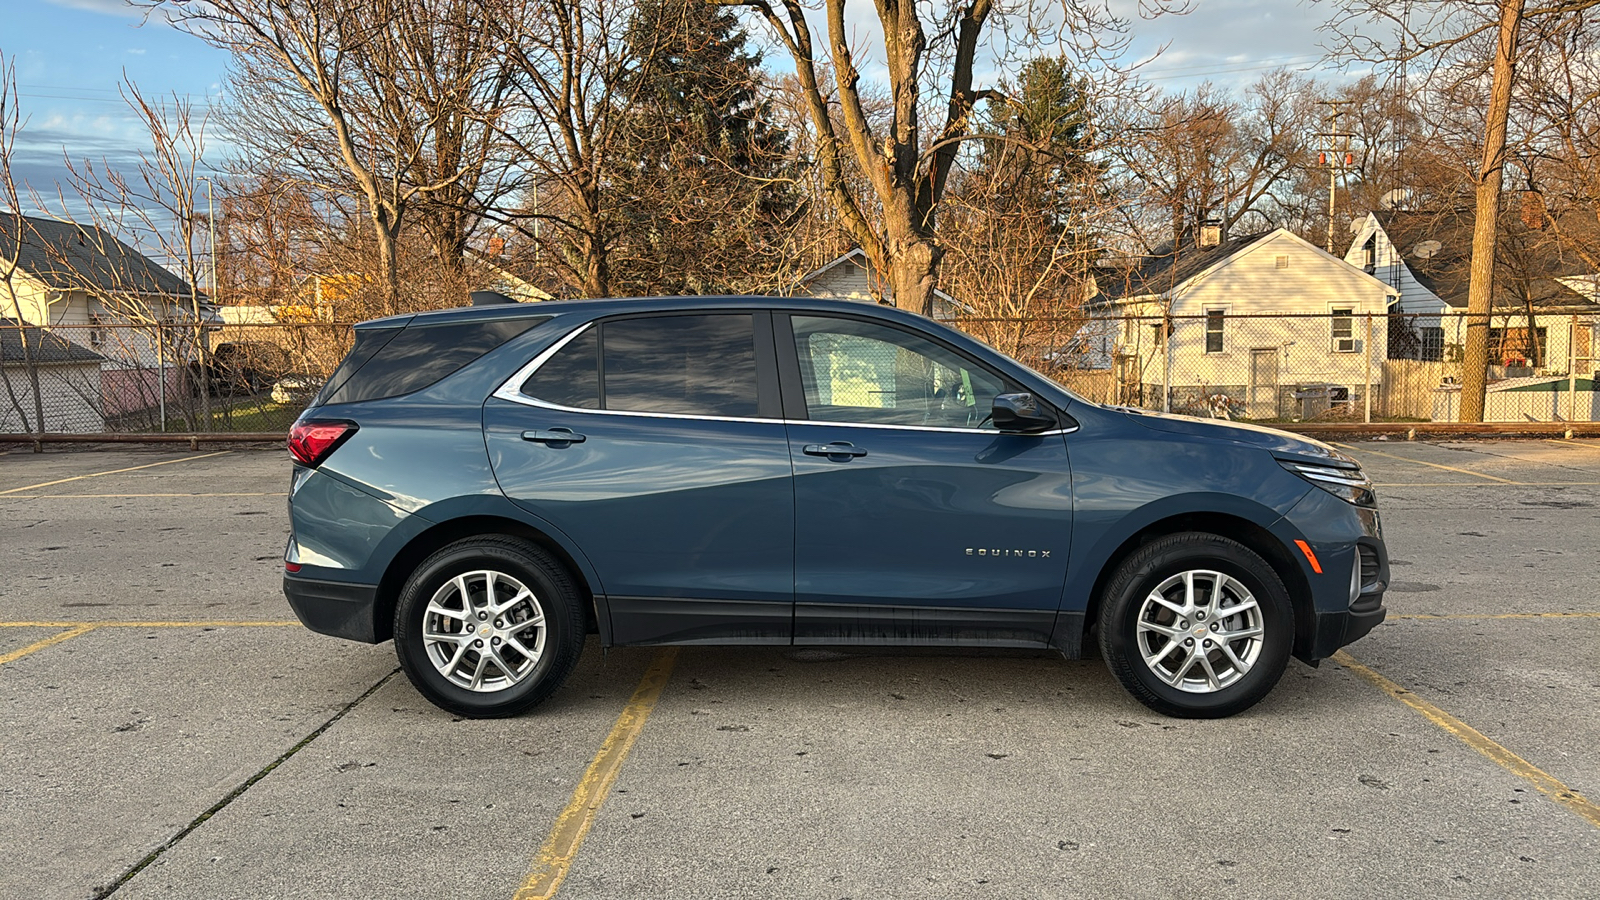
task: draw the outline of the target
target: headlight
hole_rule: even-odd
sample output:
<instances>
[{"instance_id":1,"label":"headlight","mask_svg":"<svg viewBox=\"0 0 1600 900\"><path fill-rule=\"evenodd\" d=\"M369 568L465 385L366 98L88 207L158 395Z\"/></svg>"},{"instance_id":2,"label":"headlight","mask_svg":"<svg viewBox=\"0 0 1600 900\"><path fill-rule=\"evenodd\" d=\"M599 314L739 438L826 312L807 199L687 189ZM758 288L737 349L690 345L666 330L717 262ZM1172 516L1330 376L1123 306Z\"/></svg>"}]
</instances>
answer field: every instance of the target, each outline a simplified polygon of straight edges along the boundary
<instances>
[{"instance_id":1,"label":"headlight","mask_svg":"<svg viewBox=\"0 0 1600 900\"><path fill-rule=\"evenodd\" d=\"M1278 460L1283 467L1318 487L1351 504L1376 509L1376 498L1371 480L1358 468L1342 468L1299 461Z\"/></svg>"}]
</instances>

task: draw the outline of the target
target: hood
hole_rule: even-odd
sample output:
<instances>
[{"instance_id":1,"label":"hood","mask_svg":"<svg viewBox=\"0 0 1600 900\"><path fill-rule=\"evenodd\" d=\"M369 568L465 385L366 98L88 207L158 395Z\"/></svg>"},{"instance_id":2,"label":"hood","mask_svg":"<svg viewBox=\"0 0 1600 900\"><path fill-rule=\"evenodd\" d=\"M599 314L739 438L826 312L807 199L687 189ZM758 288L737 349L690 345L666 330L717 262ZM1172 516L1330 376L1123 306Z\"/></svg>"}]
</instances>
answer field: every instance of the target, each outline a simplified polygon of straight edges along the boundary
<instances>
[{"instance_id":1,"label":"hood","mask_svg":"<svg viewBox=\"0 0 1600 900\"><path fill-rule=\"evenodd\" d=\"M1108 408L1124 414L1133 422L1153 430L1211 440L1227 442L1264 450L1274 455L1332 463L1343 466L1357 466L1354 459L1325 443L1299 435L1259 425L1154 412L1137 408L1116 406Z\"/></svg>"}]
</instances>

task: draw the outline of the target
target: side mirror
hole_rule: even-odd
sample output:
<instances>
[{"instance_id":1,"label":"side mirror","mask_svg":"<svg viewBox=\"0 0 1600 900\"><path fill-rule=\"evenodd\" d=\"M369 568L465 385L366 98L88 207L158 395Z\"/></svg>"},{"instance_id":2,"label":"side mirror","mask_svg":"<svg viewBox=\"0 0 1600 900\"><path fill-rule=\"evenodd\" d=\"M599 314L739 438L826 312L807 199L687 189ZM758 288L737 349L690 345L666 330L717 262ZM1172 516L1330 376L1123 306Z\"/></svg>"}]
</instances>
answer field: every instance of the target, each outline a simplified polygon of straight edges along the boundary
<instances>
[{"instance_id":1,"label":"side mirror","mask_svg":"<svg viewBox=\"0 0 1600 900\"><path fill-rule=\"evenodd\" d=\"M1053 416L1041 409L1035 397L1030 393L1010 393L997 395L993 400L992 420L998 430L1013 433L1028 433L1046 430L1058 424Z\"/></svg>"}]
</instances>

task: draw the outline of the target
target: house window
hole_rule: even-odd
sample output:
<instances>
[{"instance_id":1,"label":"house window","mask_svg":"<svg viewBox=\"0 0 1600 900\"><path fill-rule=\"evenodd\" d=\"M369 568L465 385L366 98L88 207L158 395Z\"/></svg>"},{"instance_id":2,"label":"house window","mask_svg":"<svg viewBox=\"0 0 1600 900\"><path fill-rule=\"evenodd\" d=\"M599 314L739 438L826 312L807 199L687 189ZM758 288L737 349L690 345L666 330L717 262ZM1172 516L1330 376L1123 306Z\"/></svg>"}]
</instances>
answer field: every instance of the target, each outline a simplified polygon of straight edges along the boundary
<instances>
[{"instance_id":1,"label":"house window","mask_svg":"<svg viewBox=\"0 0 1600 900\"><path fill-rule=\"evenodd\" d=\"M1357 348L1354 335L1353 308L1332 308L1331 328L1332 348L1333 352L1348 353L1355 352Z\"/></svg>"},{"instance_id":2,"label":"house window","mask_svg":"<svg viewBox=\"0 0 1600 900\"><path fill-rule=\"evenodd\" d=\"M1206 309L1205 314L1205 353L1224 353L1224 341L1223 334L1225 314L1225 309Z\"/></svg>"},{"instance_id":3,"label":"house window","mask_svg":"<svg viewBox=\"0 0 1600 900\"><path fill-rule=\"evenodd\" d=\"M1421 330L1421 344L1420 359L1428 361L1444 361L1444 327L1428 327L1424 326Z\"/></svg>"},{"instance_id":4,"label":"house window","mask_svg":"<svg viewBox=\"0 0 1600 900\"><path fill-rule=\"evenodd\" d=\"M88 341L91 349L98 351L104 347L105 339L102 316L92 313L89 317L91 327L88 331Z\"/></svg>"},{"instance_id":5,"label":"house window","mask_svg":"<svg viewBox=\"0 0 1600 900\"><path fill-rule=\"evenodd\" d=\"M1374 274L1376 267L1376 236L1374 233L1365 243L1362 248L1362 264L1365 271L1369 274Z\"/></svg>"},{"instance_id":6,"label":"house window","mask_svg":"<svg viewBox=\"0 0 1600 900\"><path fill-rule=\"evenodd\" d=\"M1523 325L1509 328L1491 327L1489 334L1489 364L1497 365L1543 367L1547 344L1547 329L1539 326L1531 331Z\"/></svg>"}]
</instances>

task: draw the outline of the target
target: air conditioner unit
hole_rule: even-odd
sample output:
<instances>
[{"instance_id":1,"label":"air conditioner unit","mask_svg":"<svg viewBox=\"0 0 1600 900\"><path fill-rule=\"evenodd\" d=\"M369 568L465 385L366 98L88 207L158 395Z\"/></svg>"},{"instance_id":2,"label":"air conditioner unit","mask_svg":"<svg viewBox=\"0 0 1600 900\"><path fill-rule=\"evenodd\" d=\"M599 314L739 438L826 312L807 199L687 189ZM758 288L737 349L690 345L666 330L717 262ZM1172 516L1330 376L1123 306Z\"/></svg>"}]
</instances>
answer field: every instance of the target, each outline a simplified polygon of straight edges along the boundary
<instances>
[{"instance_id":1,"label":"air conditioner unit","mask_svg":"<svg viewBox=\"0 0 1600 900\"><path fill-rule=\"evenodd\" d=\"M1358 352L1360 345L1359 340L1352 336L1335 338L1333 342L1335 352L1348 353Z\"/></svg>"}]
</instances>

